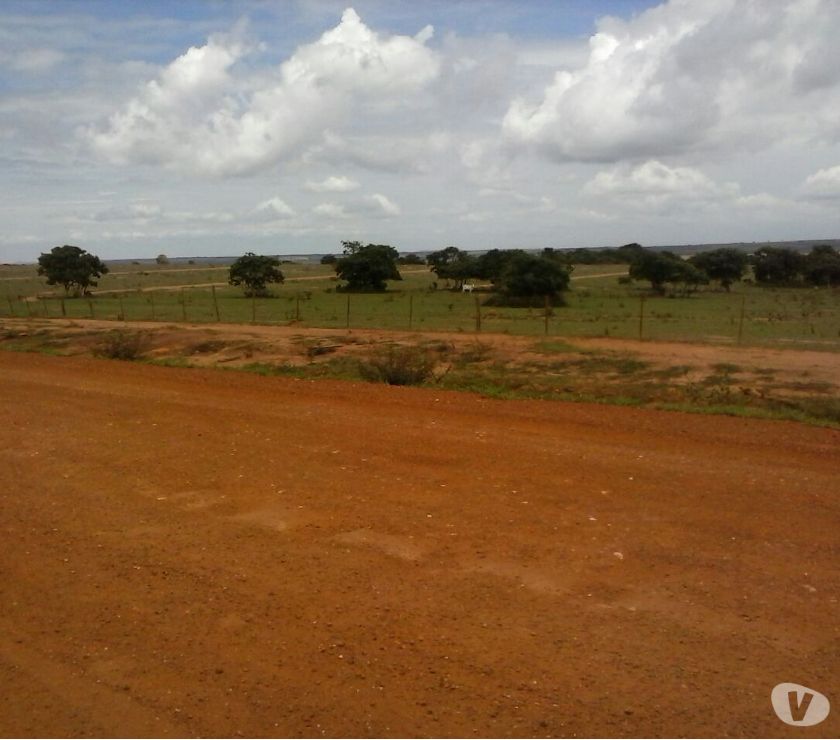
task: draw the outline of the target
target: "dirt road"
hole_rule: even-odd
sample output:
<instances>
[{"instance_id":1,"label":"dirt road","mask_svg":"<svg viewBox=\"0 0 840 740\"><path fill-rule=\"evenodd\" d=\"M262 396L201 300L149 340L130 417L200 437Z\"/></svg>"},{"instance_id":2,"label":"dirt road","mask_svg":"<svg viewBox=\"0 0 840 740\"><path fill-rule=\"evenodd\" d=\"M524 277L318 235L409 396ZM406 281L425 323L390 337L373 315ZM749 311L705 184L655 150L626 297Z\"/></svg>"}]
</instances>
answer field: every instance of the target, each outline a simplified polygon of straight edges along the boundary
<instances>
[{"instance_id":1,"label":"dirt road","mask_svg":"<svg viewBox=\"0 0 840 740\"><path fill-rule=\"evenodd\" d=\"M840 432L795 424L544 402L499 402L463 394L158 367L109 361L0 352L0 573L0 734L90 736L686 735L787 736L793 731L772 714L769 697L773 685L791 680L820 690L835 702L832 715L818 727L794 730L801 737L840 735L840 573L838 567Z\"/></svg>"}]
</instances>

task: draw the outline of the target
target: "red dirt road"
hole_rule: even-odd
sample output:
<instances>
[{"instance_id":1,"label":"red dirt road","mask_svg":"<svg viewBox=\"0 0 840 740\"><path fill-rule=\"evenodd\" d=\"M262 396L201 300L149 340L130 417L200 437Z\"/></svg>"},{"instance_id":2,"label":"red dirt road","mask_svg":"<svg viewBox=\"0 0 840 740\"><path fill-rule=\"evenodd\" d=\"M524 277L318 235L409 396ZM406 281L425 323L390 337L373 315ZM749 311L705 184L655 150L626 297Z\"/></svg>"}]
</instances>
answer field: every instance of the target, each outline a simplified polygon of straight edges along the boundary
<instances>
[{"instance_id":1,"label":"red dirt road","mask_svg":"<svg viewBox=\"0 0 840 740\"><path fill-rule=\"evenodd\" d=\"M252 376L233 372L173 369L118 362L0 352L0 534L0 735L327 736L455 735L546 736L598 735L837 736L840 732L840 546L840 433L796 424L545 402L499 402L456 393ZM835 706L827 721L810 729L789 728L774 717L768 697L774 684L795 681L827 694Z\"/></svg>"}]
</instances>

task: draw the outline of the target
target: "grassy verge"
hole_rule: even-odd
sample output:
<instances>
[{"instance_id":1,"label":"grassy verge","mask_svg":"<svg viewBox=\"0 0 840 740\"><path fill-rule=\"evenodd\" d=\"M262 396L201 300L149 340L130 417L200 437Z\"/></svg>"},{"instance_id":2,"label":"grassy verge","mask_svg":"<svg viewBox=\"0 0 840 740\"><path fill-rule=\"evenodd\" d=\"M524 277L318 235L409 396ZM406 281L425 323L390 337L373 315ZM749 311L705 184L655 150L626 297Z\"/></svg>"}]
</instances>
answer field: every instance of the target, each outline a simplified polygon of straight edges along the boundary
<instances>
[{"instance_id":1,"label":"grassy verge","mask_svg":"<svg viewBox=\"0 0 840 740\"><path fill-rule=\"evenodd\" d=\"M171 367L207 367L244 371L262 375L313 379L322 378L424 386L477 393L496 399L542 399L585 402L795 421L840 429L840 397L835 384L772 368L720 362L704 365L662 364L625 351L577 348L572 340L536 340L528 353L479 339L455 342L416 335L416 340L395 342L387 338L361 338L346 334L312 337L304 333L292 337L281 347L261 340L225 338L210 330L191 331L170 327L134 333L128 327L110 331L89 331L79 328L3 328L0 324L0 349L70 355L89 355L140 361Z\"/></svg>"}]
</instances>

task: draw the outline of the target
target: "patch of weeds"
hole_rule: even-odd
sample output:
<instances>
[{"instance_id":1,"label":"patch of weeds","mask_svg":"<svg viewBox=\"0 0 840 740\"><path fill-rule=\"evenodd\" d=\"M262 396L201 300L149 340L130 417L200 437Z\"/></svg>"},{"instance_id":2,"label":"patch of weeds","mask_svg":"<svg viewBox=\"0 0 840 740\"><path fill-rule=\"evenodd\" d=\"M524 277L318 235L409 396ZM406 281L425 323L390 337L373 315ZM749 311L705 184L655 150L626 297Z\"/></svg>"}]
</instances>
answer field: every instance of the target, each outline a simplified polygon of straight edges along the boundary
<instances>
[{"instance_id":1,"label":"patch of weeds","mask_svg":"<svg viewBox=\"0 0 840 740\"><path fill-rule=\"evenodd\" d=\"M553 354L551 353L564 354L571 353L583 355L593 355L598 353L594 350L581 348L563 340L559 339L545 340L535 343L533 347L534 352L542 354Z\"/></svg>"},{"instance_id":2,"label":"patch of weeds","mask_svg":"<svg viewBox=\"0 0 840 740\"><path fill-rule=\"evenodd\" d=\"M421 342L420 345L423 349L431 352L435 352L441 355L446 355L454 351L455 347L451 342L437 339L433 339L431 340L426 340Z\"/></svg>"},{"instance_id":3,"label":"patch of weeds","mask_svg":"<svg viewBox=\"0 0 840 740\"><path fill-rule=\"evenodd\" d=\"M306 354L310 359L315 357L336 352L340 345L317 344L306 348Z\"/></svg>"},{"instance_id":4,"label":"patch of weeds","mask_svg":"<svg viewBox=\"0 0 840 740\"><path fill-rule=\"evenodd\" d=\"M721 375L729 375L742 372L742 368L737 365L729 363L716 363L711 365L711 368Z\"/></svg>"},{"instance_id":5,"label":"patch of weeds","mask_svg":"<svg viewBox=\"0 0 840 740\"><path fill-rule=\"evenodd\" d=\"M658 370L654 370L649 373L650 377L664 380L682 377L689 373L693 368L687 365L677 365L664 368Z\"/></svg>"},{"instance_id":6,"label":"patch of weeds","mask_svg":"<svg viewBox=\"0 0 840 740\"><path fill-rule=\"evenodd\" d=\"M189 354L204 354L217 352L223 349L227 346L227 343L221 340L206 340L192 345L188 349Z\"/></svg>"},{"instance_id":7,"label":"patch of weeds","mask_svg":"<svg viewBox=\"0 0 840 740\"><path fill-rule=\"evenodd\" d=\"M147 358L145 361L149 364L166 367L185 368L193 367L188 358L181 356L176 356L172 357Z\"/></svg>"},{"instance_id":8,"label":"patch of weeds","mask_svg":"<svg viewBox=\"0 0 840 740\"><path fill-rule=\"evenodd\" d=\"M396 345L391 345L383 350L378 351L359 363L359 371L362 378L372 382L382 382L392 385L400 386L421 384L432 377L437 360L431 353L418 347L404 347Z\"/></svg>"},{"instance_id":9,"label":"patch of weeds","mask_svg":"<svg viewBox=\"0 0 840 740\"><path fill-rule=\"evenodd\" d=\"M149 344L148 337L140 332L127 332L118 330L108 333L93 351L94 356L129 361L138 359L143 355Z\"/></svg>"},{"instance_id":10,"label":"patch of weeds","mask_svg":"<svg viewBox=\"0 0 840 740\"><path fill-rule=\"evenodd\" d=\"M549 365L551 369L560 372L578 371L589 374L609 374L623 376L633 375L647 370L651 363L624 356L607 356L601 355L566 361Z\"/></svg>"},{"instance_id":11,"label":"patch of weeds","mask_svg":"<svg viewBox=\"0 0 840 740\"><path fill-rule=\"evenodd\" d=\"M492 354L492 346L477 340L470 344L467 348L460 353L459 361L463 363L476 363L483 362L489 359Z\"/></svg>"},{"instance_id":12,"label":"patch of weeds","mask_svg":"<svg viewBox=\"0 0 840 740\"><path fill-rule=\"evenodd\" d=\"M306 377L307 373L306 369L289 363L267 363L257 362L243 365L237 368L232 368L264 376L281 376Z\"/></svg>"}]
</instances>

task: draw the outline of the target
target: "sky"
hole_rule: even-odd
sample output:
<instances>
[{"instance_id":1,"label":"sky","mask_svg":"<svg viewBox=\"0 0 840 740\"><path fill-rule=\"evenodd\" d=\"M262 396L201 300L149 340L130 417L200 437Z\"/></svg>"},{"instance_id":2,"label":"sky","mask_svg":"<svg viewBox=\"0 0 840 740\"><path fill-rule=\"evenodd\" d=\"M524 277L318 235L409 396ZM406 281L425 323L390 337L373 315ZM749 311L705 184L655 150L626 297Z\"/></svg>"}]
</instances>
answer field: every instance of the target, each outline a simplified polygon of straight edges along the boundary
<instances>
[{"instance_id":1,"label":"sky","mask_svg":"<svg viewBox=\"0 0 840 740\"><path fill-rule=\"evenodd\" d=\"M152 2L3 0L0 14L0 262L32 261L55 245L76 244L106 259L156 257L340 252L343 239L390 244L405 252L455 247L467 249L603 246L635 242L654 245L840 238L840 4L835 0L669 0L521 1L267 0Z\"/></svg>"}]
</instances>

